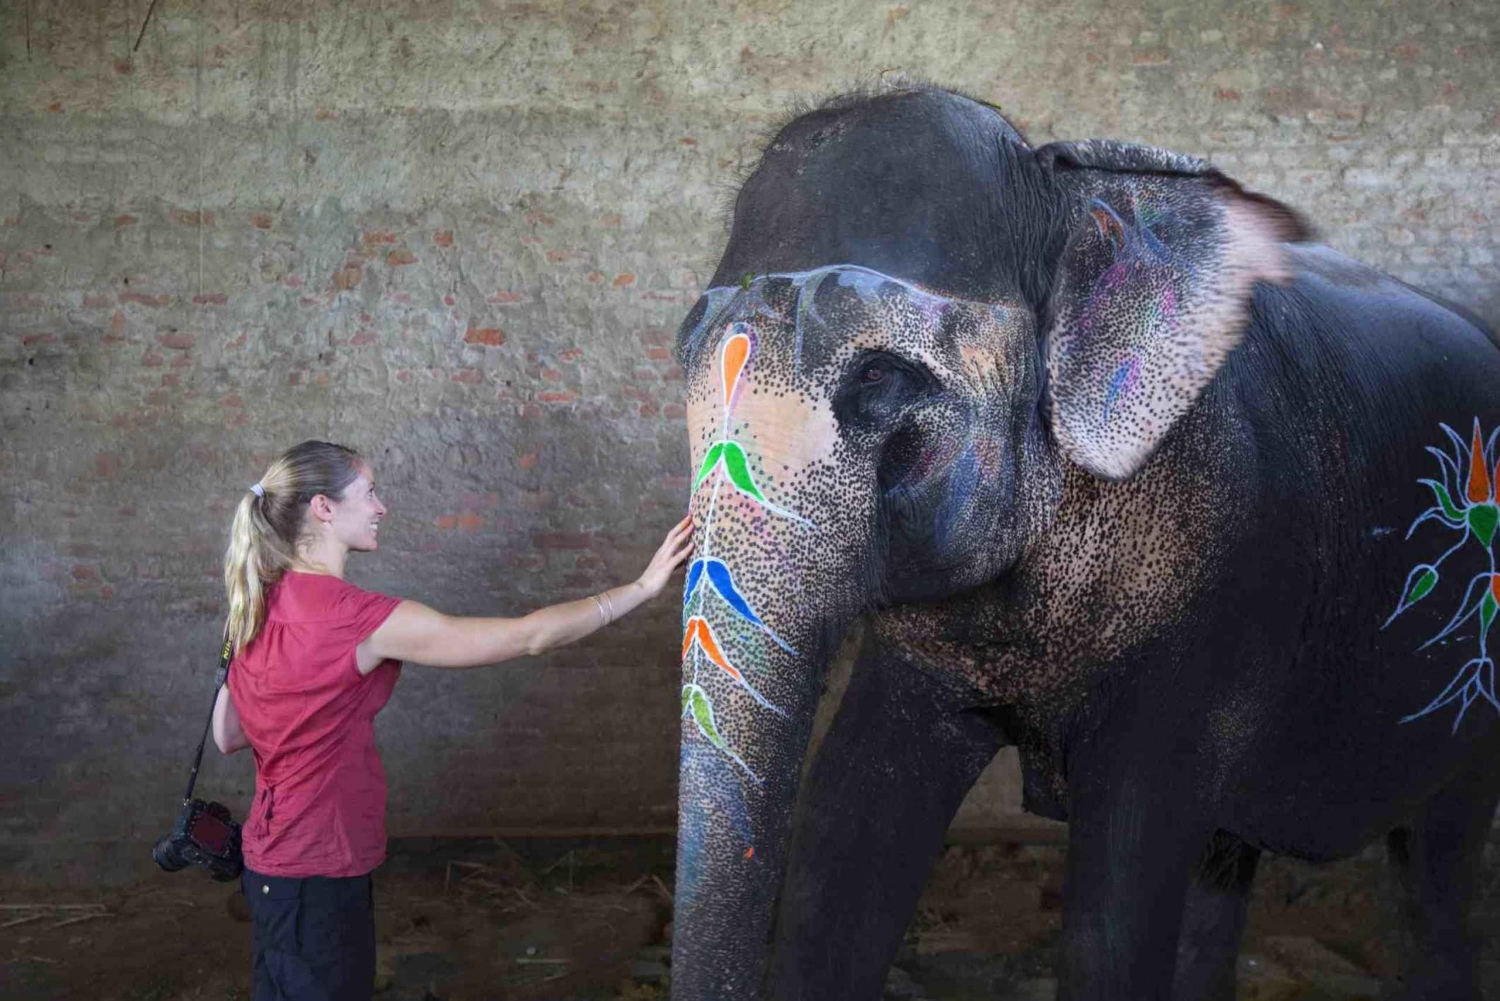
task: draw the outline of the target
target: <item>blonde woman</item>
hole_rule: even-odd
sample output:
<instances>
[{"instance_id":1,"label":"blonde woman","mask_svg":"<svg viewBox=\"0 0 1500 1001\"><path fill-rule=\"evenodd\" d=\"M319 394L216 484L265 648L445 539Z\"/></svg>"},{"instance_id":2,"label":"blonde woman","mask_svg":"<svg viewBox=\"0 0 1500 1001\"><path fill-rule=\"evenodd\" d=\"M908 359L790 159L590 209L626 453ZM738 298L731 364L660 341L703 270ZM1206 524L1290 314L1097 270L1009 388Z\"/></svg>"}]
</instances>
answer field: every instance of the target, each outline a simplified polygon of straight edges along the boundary
<instances>
[{"instance_id":1,"label":"blonde woman","mask_svg":"<svg viewBox=\"0 0 1500 1001\"><path fill-rule=\"evenodd\" d=\"M282 454L238 504L225 561L229 637L237 647L227 685L219 694L213 714L213 739L225 754L252 747L256 763L256 794L243 827L244 891L253 917L253 999L369 999L373 987L375 942L370 872L385 859L386 780L374 740L373 720L389 698L404 660L448 669L472 667L539 653L578 640L658 595L692 550L689 518L674 526L638 580L585 599L546 607L520 618L451 617L418 603L363 590L343 580L348 553L375 551L386 508L377 496L372 469L356 452L338 445L308 440Z\"/></svg>"}]
</instances>

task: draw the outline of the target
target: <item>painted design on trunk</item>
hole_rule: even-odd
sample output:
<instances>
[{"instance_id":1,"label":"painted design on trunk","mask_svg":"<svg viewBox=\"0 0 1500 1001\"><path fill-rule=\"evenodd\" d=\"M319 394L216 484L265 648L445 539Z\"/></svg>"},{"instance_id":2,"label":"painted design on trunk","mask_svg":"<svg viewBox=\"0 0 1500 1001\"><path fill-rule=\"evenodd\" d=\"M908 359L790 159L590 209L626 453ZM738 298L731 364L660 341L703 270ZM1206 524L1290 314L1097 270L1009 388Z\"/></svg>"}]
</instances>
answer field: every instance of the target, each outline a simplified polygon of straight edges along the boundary
<instances>
[{"instance_id":1,"label":"painted design on trunk","mask_svg":"<svg viewBox=\"0 0 1500 1001\"><path fill-rule=\"evenodd\" d=\"M708 595L718 596L712 608L725 608L766 635L780 648L795 655L797 651L774 632L754 610L739 588L729 565L711 555L713 520L719 493L725 483L770 513L810 526L810 522L771 503L755 480L745 448L730 436L730 418L745 369L755 352L754 330L742 322L733 323L720 349L720 373L724 410L722 437L710 446L693 482L693 493L711 479L713 490L703 528L702 556L690 563L684 590L684 632L681 659L692 664L692 677L682 688L682 717L692 719L701 736L759 783L759 777L730 747L720 731L711 698L699 682L699 672L705 661L723 672L765 709L785 717L785 712L762 695L735 664L709 618Z\"/></svg>"},{"instance_id":2,"label":"painted design on trunk","mask_svg":"<svg viewBox=\"0 0 1500 1001\"><path fill-rule=\"evenodd\" d=\"M1439 425L1455 447L1452 455L1430 445L1426 450L1438 459L1442 480L1424 479L1418 481L1432 490L1436 503L1416 517L1406 536L1408 540L1419 525L1431 519L1463 535L1433 562L1418 564L1408 574L1398 606L1386 622L1385 627L1407 610L1433 593L1440 582L1440 566L1472 539L1485 553L1489 569L1471 576L1457 611L1441 631L1418 648L1423 650L1445 638L1477 615L1479 655L1465 663L1436 698L1420 711L1404 718L1402 722L1412 721L1453 703L1459 706L1452 728L1455 733L1470 705L1482 699L1500 711L1495 682L1495 663L1487 649L1487 635L1500 607L1500 574L1496 570L1493 544L1500 521L1500 507L1495 498L1500 480L1500 465L1492 461L1499 427L1485 440L1476 417L1469 445L1447 424Z\"/></svg>"}]
</instances>

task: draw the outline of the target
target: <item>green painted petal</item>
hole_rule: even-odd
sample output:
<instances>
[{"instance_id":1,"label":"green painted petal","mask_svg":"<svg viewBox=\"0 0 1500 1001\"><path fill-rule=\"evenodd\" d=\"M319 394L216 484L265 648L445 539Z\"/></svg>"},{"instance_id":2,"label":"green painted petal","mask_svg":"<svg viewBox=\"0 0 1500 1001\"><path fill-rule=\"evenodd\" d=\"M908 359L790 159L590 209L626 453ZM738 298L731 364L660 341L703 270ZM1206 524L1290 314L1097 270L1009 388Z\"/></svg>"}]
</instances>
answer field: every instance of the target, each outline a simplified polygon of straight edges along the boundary
<instances>
[{"instance_id":1,"label":"green painted petal","mask_svg":"<svg viewBox=\"0 0 1500 1001\"><path fill-rule=\"evenodd\" d=\"M702 482L711 472L720 459L725 449L725 443L720 442L713 445L709 450L696 476L693 486L695 492Z\"/></svg>"},{"instance_id":2,"label":"green painted petal","mask_svg":"<svg viewBox=\"0 0 1500 1001\"><path fill-rule=\"evenodd\" d=\"M1478 539L1484 546L1489 547L1496 533L1497 525L1500 525L1500 509L1493 503L1474 504L1468 511L1468 523Z\"/></svg>"},{"instance_id":3,"label":"green painted petal","mask_svg":"<svg viewBox=\"0 0 1500 1001\"><path fill-rule=\"evenodd\" d=\"M731 480L739 490L764 504L765 498L755 483L748 468L747 459L743 450L736 442L726 442L724 448L723 457L726 470Z\"/></svg>"},{"instance_id":4,"label":"green painted petal","mask_svg":"<svg viewBox=\"0 0 1500 1001\"><path fill-rule=\"evenodd\" d=\"M1491 624L1495 617L1498 606L1492 592L1485 595L1480 608L1481 630L1481 637L1486 635Z\"/></svg>"},{"instance_id":5,"label":"green painted petal","mask_svg":"<svg viewBox=\"0 0 1500 1001\"><path fill-rule=\"evenodd\" d=\"M1445 516L1452 520L1461 522L1464 518L1463 512L1454 502L1445 486L1433 480L1425 480L1424 482L1432 489Z\"/></svg>"},{"instance_id":6,"label":"green painted petal","mask_svg":"<svg viewBox=\"0 0 1500 1001\"><path fill-rule=\"evenodd\" d=\"M716 747L722 750L727 750L727 744L717 729L711 704L702 689L695 686L688 686L684 689L685 697L689 699L695 721L703 735Z\"/></svg>"},{"instance_id":7,"label":"green painted petal","mask_svg":"<svg viewBox=\"0 0 1500 1001\"><path fill-rule=\"evenodd\" d=\"M1415 603L1429 594L1438 582L1438 575L1436 571L1429 569L1414 580L1408 590L1407 594L1402 601L1403 608Z\"/></svg>"}]
</instances>

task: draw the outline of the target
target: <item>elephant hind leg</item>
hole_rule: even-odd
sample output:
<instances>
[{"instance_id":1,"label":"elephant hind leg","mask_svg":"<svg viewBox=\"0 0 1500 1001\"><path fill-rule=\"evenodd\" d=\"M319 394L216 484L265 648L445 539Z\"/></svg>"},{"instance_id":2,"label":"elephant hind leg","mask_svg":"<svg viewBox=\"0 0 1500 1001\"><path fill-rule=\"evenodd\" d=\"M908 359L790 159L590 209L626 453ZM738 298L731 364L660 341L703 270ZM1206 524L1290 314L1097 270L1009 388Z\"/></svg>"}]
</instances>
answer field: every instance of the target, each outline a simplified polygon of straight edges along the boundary
<instances>
[{"instance_id":1,"label":"elephant hind leg","mask_svg":"<svg viewBox=\"0 0 1500 1001\"><path fill-rule=\"evenodd\" d=\"M1231 1001L1235 998L1237 957L1260 850L1221 830L1210 840L1187 892L1172 994L1174 1001Z\"/></svg>"},{"instance_id":2,"label":"elephant hind leg","mask_svg":"<svg viewBox=\"0 0 1500 1001\"><path fill-rule=\"evenodd\" d=\"M1388 855L1399 889L1399 910L1410 947L1396 996L1404 1001L1434 999L1457 1001L1480 998L1477 963L1477 942L1471 923L1482 852L1487 841L1500 792L1500 771L1494 768L1490 754L1477 755L1463 772L1426 803L1410 824L1392 831L1387 840Z\"/></svg>"}]
</instances>

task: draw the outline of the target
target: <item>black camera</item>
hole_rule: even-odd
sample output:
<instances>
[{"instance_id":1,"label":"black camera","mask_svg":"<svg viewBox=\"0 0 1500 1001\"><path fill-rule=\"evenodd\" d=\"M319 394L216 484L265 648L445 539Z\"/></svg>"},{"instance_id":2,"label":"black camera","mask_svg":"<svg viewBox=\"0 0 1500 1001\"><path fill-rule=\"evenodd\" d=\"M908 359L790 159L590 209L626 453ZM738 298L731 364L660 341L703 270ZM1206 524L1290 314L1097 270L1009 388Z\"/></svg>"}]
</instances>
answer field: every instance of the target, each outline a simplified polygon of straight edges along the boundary
<instances>
[{"instance_id":1,"label":"black camera","mask_svg":"<svg viewBox=\"0 0 1500 1001\"><path fill-rule=\"evenodd\" d=\"M173 872L190 865L204 866L215 881L228 882L237 879L243 870L240 825L234 822L228 809L221 804L194 799L186 802L173 831L156 842L152 849L152 858L164 871Z\"/></svg>"}]
</instances>

